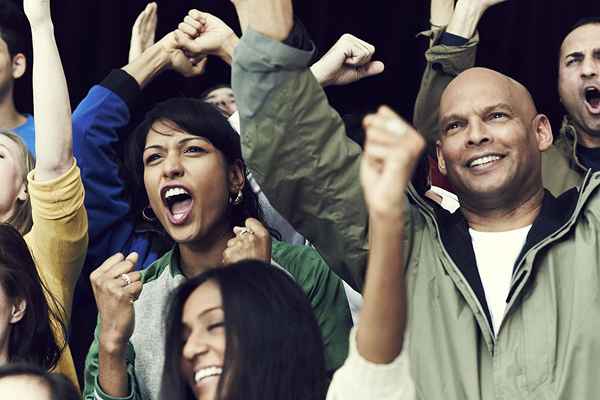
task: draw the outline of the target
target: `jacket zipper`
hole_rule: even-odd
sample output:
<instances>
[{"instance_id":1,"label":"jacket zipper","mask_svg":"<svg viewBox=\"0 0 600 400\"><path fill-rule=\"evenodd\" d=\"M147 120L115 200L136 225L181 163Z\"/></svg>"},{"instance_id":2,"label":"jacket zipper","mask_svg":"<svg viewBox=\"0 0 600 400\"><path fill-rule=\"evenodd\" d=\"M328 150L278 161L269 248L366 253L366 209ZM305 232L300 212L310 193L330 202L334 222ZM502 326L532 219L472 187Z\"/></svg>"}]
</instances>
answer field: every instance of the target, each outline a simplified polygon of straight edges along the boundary
<instances>
[{"instance_id":1,"label":"jacket zipper","mask_svg":"<svg viewBox=\"0 0 600 400\"><path fill-rule=\"evenodd\" d=\"M440 232L437 220L431 211L428 205L423 202L418 194L414 192L414 188L410 185L409 190L410 196L419 206L432 220L434 224L436 232L436 239L441 247L444 255L454 270L462 281L472 299L474 299L480 316L485 319L485 326L487 329L485 333L491 338L491 353L493 356L495 350L496 338L490 327L484 310L482 306L470 285L458 267L451 258L440 238L441 238Z\"/></svg>"}]
</instances>

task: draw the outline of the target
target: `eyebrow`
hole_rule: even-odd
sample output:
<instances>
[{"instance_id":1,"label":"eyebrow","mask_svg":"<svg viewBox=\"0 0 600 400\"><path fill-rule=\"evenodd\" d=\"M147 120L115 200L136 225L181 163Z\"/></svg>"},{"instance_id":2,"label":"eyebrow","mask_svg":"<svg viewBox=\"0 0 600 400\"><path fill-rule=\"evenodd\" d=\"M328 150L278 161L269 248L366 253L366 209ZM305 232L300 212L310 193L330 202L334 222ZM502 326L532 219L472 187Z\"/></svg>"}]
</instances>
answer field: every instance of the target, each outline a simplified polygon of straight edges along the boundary
<instances>
[{"instance_id":1,"label":"eyebrow","mask_svg":"<svg viewBox=\"0 0 600 400\"><path fill-rule=\"evenodd\" d=\"M181 145L194 140L199 140L208 143L210 142L206 139L202 137L198 136L193 136L195 137L190 137L184 138L179 141L178 141L177 145ZM146 150L153 149L163 149L166 147L161 145L156 144L154 145L150 145L145 147L143 151L144 153Z\"/></svg>"},{"instance_id":2,"label":"eyebrow","mask_svg":"<svg viewBox=\"0 0 600 400\"><path fill-rule=\"evenodd\" d=\"M567 54L564 58L566 59L570 57L577 58L583 58L584 56L583 52L578 51Z\"/></svg>"},{"instance_id":3,"label":"eyebrow","mask_svg":"<svg viewBox=\"0 0 600 400\"><path fill-rule=\"evenodd\" d=\"M500 102L495 104L488 106L482 109L481 113L486 114L496 109L505 109L513 113L513 108L508 103ZM443 130L447 124L451 121L456 120L463 120L467 118L457 113L454 113L449 115L442 118L440 125Z\"/></svg>"}]
</instances>

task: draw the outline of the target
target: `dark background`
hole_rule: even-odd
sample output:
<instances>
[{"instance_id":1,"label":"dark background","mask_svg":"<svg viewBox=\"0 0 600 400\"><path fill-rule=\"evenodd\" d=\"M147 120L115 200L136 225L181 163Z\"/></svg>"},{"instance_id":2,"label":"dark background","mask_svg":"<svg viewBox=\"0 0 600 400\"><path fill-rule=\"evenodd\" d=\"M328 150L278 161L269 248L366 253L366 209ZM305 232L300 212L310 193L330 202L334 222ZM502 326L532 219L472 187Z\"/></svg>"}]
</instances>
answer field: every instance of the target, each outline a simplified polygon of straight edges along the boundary
<instances>
[{"instance_id":1,"label":"dark background","mask_svg":"<svg viewBox=\"0 0 600 400\"><path fill-rule=\"evenodd\" d=\"M296 12L307 27L322 54L344 33L351 33L375 45L377 49L376 58L387 64L384 74L347 87L327 89L332 103L342 113L364 112L384 103L392 106L410 119L424 64L425 38L414 38L418 32L428 28L429 1L411 0L306 0L295 2ZM540 110L550 115L556 130L563 111L558 100L557 89L557 55L560 42L566 30L580 17L600 14L600 0L510 0L489 9L480 24L481 45L478 55L478 65L494 68L522 82L531 90ZM76 106L92 85L101 81L110 70L124 65L127 61L131 27L137 15L148 2L143 0L51 0L56 34L70 90L72 106ZM147 88L145 109L154 102L175 95L199 95L206 87L229 80L229 69L217 59L210 60L206 75L193 79L184 79L173 73L165 73ZM157 2L159 20L157 38L175 28L190 8L197 8L219 16L239 33L239 28L232 4L227 0L164 0ZM21 111L31 112L31 70L17 85L17 103Z\"/></svg>"}]
</instances>

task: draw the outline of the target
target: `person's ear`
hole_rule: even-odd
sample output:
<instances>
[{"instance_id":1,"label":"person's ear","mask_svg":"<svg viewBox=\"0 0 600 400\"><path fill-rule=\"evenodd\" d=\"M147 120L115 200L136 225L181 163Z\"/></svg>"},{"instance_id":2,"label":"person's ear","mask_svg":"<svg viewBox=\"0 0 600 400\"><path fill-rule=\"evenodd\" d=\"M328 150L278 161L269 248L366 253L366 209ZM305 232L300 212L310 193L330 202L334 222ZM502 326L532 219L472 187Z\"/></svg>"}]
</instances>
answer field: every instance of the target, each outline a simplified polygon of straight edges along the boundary
<instances>
[{"instance_id":1,"label":"person's ear","mask_svg":"<svg viewBox=\"0 0 600 400\"><path fill-rule=\"evenodd\" d=\"M547 116L542 114L539 114L533 119L532 123L532 127L536 137L537 145L539 151L543 152L547 150L552 146L553 142L553 137L552 128L549 120Z\"/></svg>"},{"instance_id":2,"label":"person's ear","mask_svg":"<svg viewBox=\"0 0 600 400\"><path fill-rule=\"evenodd\" d=\"M9 323L14 324L15 324L22 320L25 314L27 306L27 302L23 299L18 298L16 301L13 305L11 311L11 318L9 322Z\"/></svg>"},{"instance_id":3,"label":"person's ear","mask_svg":"<svg viewBox=\"0 0 600 400\"><path fill-rule=\"evenodd\" d=\"M446 166L444 158L441 149L441 141L437 139L436 144L436 151L437 159L438 169L442 175L446 176L447 174Z\"/></svg>"},{"instance_id":4,"label":"person's ear","mask_svg":"<svg viewBox=\"0 0 600 400\"><path fill-rule=\"evenodd\" d=\"M245 169L242 161L238 159L231 163L229 167L228 173L229 189L230 193L238 193L244 188L245 184Z\"/></svg>"},{"instance_id":5,"label":"person's ear","mask_svg":"<svg viewBox=\"0 0 600 400\"><path fill-rule=\"evenodd\" d=\"M24 202L28 199L28 195L27 186L25 182L24 181L21 185L21 186L17 195L17 199L22 202Z\"/></svg>"},{"instance_id":6,"label":"person's ear","mask_svg":"<svg viewBox=\"0 0 600 400\"><path fill-rule=\"evenodd\" d=\"M13 57L12 62L12 75L14 80L21 78L25 73L27 65L27 61L25 55L21 53L18 53Z\"/></svg>"}]
</instances>

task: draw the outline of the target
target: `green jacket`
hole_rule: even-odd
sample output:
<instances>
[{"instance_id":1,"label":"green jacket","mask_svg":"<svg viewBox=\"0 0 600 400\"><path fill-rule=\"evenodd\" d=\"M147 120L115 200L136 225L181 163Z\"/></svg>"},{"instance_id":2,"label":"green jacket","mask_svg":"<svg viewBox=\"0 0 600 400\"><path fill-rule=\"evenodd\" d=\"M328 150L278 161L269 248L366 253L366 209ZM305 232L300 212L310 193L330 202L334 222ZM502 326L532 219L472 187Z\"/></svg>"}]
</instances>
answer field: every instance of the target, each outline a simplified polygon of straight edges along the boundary
<instances>
[{"instance_id":1,"label":"green jacket","mask_svg":"<svg viewBox=\"0 0 600 400\"><path fill-rule=\"evenodd\" d=\"M493 334L466 222L460 213L448 214L410 189L406 217L405 260L407 266L411 373L414 379L419 399L481 400L504 399L592 399L600 392L600 334L600 274L599 259L600 199L596 194L600 176L589 174L582 182L580 193L573 189L558 199L546 193L541 213L531 230L522 253L516 263L506 316L496 338ZM367 258L368 218L359 183L360 149L347 139L339 116L328 104L326 96L307 68L311 54L269 39L253 31L247 31L236 49L232 79L240 114L245 159L272 203L293 225L313 243L335 271L358 287L362 286Z\"/></svg>"},{"instance_id":2,"label":"green jacket","mask_svg":"<svg viewBox=\"0 0 600 400\"><path fill-rule=\"evenodd\" d=\"M442 30L431 32L433 44L427 51L425 55L427 61L414 109L413 122L418 131L422 133L427 140L430 151L434 148L439 132L438 120L439 112L439 105L443 92L450 82L459 74L475 65L477 45L479 41L478 35L473 36L464 46L448 46L440 43ZM555 135L554 146L542 154L542 173L544 186L556 196L573 187L580 185L587 170L577 159L575 152L577 136L574 126L565 118L559 133Z\"/></svg>"},{"instance_id":3,"label":"green jacket","mask_svg":"<svg viewBox=\"0 0 600 400\"><path fill-rule=\"evenodd\" d=\"M143 291L135 305L136 322L134 332L128 344L127 359L130 388L130 395L125 399L148 400L158 400L163 371L165 338L164 326L165 310L169 294L186 279L179 268L179 258L177 250L171 250L142 272ZM348 337L352 324L348 303L341 280L332 273L319 255L311 247L290 245L286 243L274 241L272 249L272 260L292 276L304 291L312 305L317 320L320 326L325 346L325 358L328 371L332 372L343 364L348 351ZM105 394L98 383L98 331L96 328L95 339L86 358L85 374L84 400L111 400L116 399Z\"/></svg>"}]
</instances>

